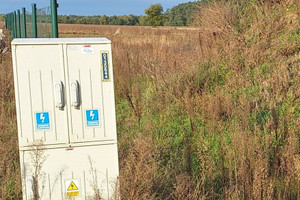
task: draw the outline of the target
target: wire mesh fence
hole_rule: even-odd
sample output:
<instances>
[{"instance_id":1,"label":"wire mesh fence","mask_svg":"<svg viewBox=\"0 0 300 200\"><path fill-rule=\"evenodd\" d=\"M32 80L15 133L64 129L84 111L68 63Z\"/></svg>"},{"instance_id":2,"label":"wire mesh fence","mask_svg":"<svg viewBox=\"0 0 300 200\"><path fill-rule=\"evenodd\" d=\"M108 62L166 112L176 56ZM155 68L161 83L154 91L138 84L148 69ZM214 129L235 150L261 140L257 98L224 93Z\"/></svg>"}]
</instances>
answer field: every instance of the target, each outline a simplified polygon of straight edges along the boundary
<instances>
[{"instance_id":1,"label":"wire mesh fence","mask_svg":"<svg viewBox=\"0 0 300 200\"><path fill-rule=\"evenodd\" d=\"M51 32L51 14L50 5L49 7L45 7L40 9L37 9L36 13L37 18L37 22L38 36L40 38L45 38L52 37Z\"/></svg>"},{"instance_id":2,"label":"wire mesh fence","mask_svg":"<svg viewBox=\"0 0 300 200\"><path fill-rule=\"evenodd\" d=\"M33 37L33 33L32 26L33 28L32 20L32 16L33 18L32 12L28 12L27 10L26 15L26 29L27 37L29 38L33 38L34 36Z\"/></svg>"},{"instance_id":3,"label":"wire mesh fence","mask_svg":"<svg viewBox=\"0 0 300 200\"><path fill-rule=\"evenodd\" d=\"M36 8L36 4L32 4L31 12L22 7L22 12L19 10L13 12L5 15L6 28L11 32L12 38L34 38L38 37L41 38L58 37L57 22L57 9L58 5L56 0L50 0L50 6L45 7L41 8Z\"/></svg>"}]
</instances>

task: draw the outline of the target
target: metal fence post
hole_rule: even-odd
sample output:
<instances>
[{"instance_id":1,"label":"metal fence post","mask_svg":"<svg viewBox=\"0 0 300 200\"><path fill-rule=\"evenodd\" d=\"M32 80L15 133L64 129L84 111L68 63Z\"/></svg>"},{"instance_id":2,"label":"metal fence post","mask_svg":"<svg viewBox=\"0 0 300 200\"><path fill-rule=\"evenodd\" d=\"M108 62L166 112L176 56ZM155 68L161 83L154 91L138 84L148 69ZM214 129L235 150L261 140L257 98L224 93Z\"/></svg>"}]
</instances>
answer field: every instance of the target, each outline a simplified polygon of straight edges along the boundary
<instances>
[{"instance_id":1,"label":"metal fence post","mask_svg":"<svg viewBox=\"0 0 300 200\"><path fill-rule=\"evenodd\" d=\"M22 8L22 37L25 38L27 37L26 20L26 12L25 8Z\"/></svg>"},{"instance_id":2,"label":"metal fence post","mask_svg":"<svg viewBox=\"0 0 300 200\"><path fill-rule=\"evenodd\" d=\"M9 24L10 18L10 14L11 13L7 14L7 18L6 21L7 19L6 27L9 31Z\"/></svg>"},{"instance_id":3,"label":"metal fence post","mask_svg":"<svg viewBox=\"0 0 300 200\"><path fill-rule=\"evenodd\" d=\"M32 5L32 30L33 38L37 38L37 22L36 9L36 5L34 2Z\"/></svg>"},{"instance_id":4,"label":"metal fence post","mask_svg":"<svg viewBox=\"0 0 300 200\"><path fill-rule=\"evenodd\" d=\"M54 38L58 38L58 28L57 13L57 6L58 8L57 0L51 0L51 16L52 32L52 37Z\"/></svg>"},{"instance_id":5,"label":"metal fence post","mask_svg":"<svg viewBox=\"0 0 300 200\"><path fill-rule=\"evenodd\" d=\"M6 14L5 21L5 25L6 29L8 29L9 30L8 26L9 22L9 14Z\"/></svg>"},{"instance_id":6,"label":"metal fence post","mask_svg":"<svg viewBox=\"0 0 300 200\"><path fill-rule=\"evenodd\" d=\"M16 11L14 11L13 24L13 38L16 38L17 36L17 29L16 31L17 27L17 16Z\"/></svg>"},{"instance_id":7,"label":"metal fence post","mask_svg":"<svg viewBox=\"0 0 300 200\"><path fill-rule=\"evenodd\" d=\"M10 26L9 28L10 24L10 18L11 14L9 14L11 13L7 14L7 27L6 25L7 30L10 30Z\"/></svg>"},{"instance_id":8,"label":"metal fence post","mask_svg":"<svg viewBox=\"0 0 300 200\"><path fill-rule=\"evenodd\" d=\"M9 25L9 30L12 31L13 19L13 13L12 12L8 15L10 15L9 20L9 24L8 27Z\"/></svg>"},{"instance_id":9,"label":"metal fence post","mask_svg":"<svg viewBox=\"0 0 300 200\"><path fill-rule=\"evenodd\" d=\"M7 15L5 15L5 26L7 29Z\"/></svg>"},{"instance_id":10,"label":"metal fence post","mask_svg":"<svg viewBox=\"0 0 300 200\"><path fill-rule=\"evenodd\" d=\"M8 19L8 29L11 33L12 29L12 21L13 17L12 19L12 13L9 13L8 16L9 16Z\"/></svg>"},{"instance_id":11,"label":"metal fence post","mask_svg":"<svg viewBox=\"0 0 300 200\"><path fill-rule=\"evenodd\" d=\"M12 13L11 16L12 14L11 23L11 30L13 34L12 35L13 38L15 33L14 31L15 27L15 14L13 11Z\"/></svg>"},{"instance_id":12,"label":"metal fence post","mask_svg":"<svg viewBox=\"0 0 300 200\"><path fill-rule=\"evenodd\" d=\"M8 27L12 35L12 31L13 19L13 13L10 13L9 16L9 22Z\"/></svg>"},{"instance_id":13,"label":"metal fence post","mask_svg":"<svg viewBox=\"0 0 300 200\"><path fill-rule=\"evenodd\" d=\"M17 38L20 38L21 36L21 30L20 15L20 10L17 10Z\"/></svg>"},{"instance_id":14,"label":"metal fence post","mask_svg":"<svg viewBox=\"0 0 300 200\"><path fill-rule=\"evenodd\" d=\"M7 30L8 28L8 26L9 14L7 14L5 20L5 26Z\"/></svg>"}]
</instances>

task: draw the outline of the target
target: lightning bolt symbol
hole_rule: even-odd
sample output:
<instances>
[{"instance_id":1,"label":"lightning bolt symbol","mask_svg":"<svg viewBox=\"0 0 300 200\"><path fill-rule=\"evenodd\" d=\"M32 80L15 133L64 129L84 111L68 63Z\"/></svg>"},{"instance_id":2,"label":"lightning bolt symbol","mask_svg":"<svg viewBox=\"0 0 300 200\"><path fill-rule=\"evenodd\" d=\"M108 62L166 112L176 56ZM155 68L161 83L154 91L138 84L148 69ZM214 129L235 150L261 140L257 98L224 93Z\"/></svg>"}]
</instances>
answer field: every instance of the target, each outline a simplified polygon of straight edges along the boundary
<instances>
[{"instance_id":1,"label":"lightning bolt symbol","mask_svg":"<svg viewBox=\"0 0 300 200\"><path fill-rule=\"evenodd\" d=\"M41 113L40 118L42 122L43 124L45 119L45 118L43 114L44 113Z\"/></svg>"},{"instance_id":2,"label":"lightning bolt symbol","mask_svg":"<svg viewBox=\"0 0 300 200\"><path fill-rule=\"evenodd\" d=\"M90 111L90 116L92 119L93 121L94 119L94 115L93 111Z\"/></svg>"}]
</instances>

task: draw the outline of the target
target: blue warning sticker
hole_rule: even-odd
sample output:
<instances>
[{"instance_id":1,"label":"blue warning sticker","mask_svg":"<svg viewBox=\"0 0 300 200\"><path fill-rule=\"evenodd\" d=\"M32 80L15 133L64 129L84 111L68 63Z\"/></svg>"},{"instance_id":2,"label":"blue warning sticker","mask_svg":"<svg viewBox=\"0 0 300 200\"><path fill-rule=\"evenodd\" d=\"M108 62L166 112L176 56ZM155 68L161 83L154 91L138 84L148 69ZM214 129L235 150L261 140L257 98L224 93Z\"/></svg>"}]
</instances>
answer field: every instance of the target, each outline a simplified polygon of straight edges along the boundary
<instances>
[{"instance_id":1,"label":"blue warning sticker","mask_svg":"<svg viewBox=\"0 0 300 200\"><path fill-rule=\"evenodd\" d=\"M50 120L49 116L50 116L49 112L37 112L36 114L35 112L36 122L36 129L39 130L49 130L50 128Z\"/></svg>"},{"instance_id":2,"label":"blue warning sticker","mask_svg":"<svg viewBox=\"0 0 300 200\"><path fill-rule=\"evenodd\" d=\"M86 110L86 121L87 127L95 127L100 125L99 120L99 110L95 109L93 110Z\"/></svg>"}]
</instances>

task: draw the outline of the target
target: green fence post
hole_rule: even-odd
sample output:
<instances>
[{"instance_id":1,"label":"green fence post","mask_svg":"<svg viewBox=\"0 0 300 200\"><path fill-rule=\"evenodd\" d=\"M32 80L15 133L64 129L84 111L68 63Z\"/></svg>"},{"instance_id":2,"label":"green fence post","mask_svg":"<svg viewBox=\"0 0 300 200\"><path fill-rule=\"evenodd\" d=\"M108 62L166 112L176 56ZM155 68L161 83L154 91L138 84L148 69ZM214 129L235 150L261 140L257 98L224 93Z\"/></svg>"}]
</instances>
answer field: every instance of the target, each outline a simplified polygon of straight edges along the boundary
<instances>
[{"instance_id":1,"label":"green fence post","mask_svg":"<svg viewBox=\"0 0 300 200\"><path fill-rule=\"evenodd\" d=\"M11 13L11 18L12 16L11 21L11 27L12 37L14 37L15 31L14 33L15 23L15 13L13 13L15 12Z\"/></svg>"},{"instance_id":2,"label":"green fence post","mask_svg":"<svg viewBox=\"0 0 300 200\"><path fill-rule=\"evenodd\" d=\"M20 10L17 10L17 37L20 38L21 36L21 30L20 15Z\"/></svg>"},{"instance_id":3,"label":"green fence post","mask_svg":"<svg viewBox=\"0 0 300 200\"><path fill-rule=\"evenodd\" d=\"M7 14L7 24L6 29L9 30L9 22L10 18L10 14L11 13Z\"/></svg>"},{"instance_id":4,"label":"green fence post","mask_svg":"<svg viewBox=\"0 0 300 200\"><path fill-rule=\"evenodd\" d=\"M11 16L10 12L7 16L7 28L6 26L7 30L10 30L9 25L10 27L10 14Z\"/></svg>"},{"instance_id":5,"label":"green fence post","mask_svg":"<svg viewBox=\"0 0 300 200\"><path fill-rule=\"evenodd\" d=\"M52 32L52 37L54 38L58 38L58 28L57 13L58 3L57 5L57 0L51 0L51 16Z\"/></svg>"},{"instance_id":6,"label":"green fence post","mask_svg":"<svg viewBox=\"0 0 300 200\"><path fill-rule=\"evenodd\" d=\"M37 22L36 9L36 5L34 2L32 5L32 30L33 38L37 38Z\"/></svg>"},{"instance_id":7,"label":"green fence post","mask_svg":"<svg viewBox=\"0 0 300 200\"><path fill-rule=\"evenodd\" d=\"M13 38L16 38L17 36L17 29L16 31L17 27L17 16L16 11L14 11L13 24Z\"/></svg>"},{"instance_id":8,"label":"green fence post","mask_svg":"<svg viewBox=\"0 0 300 200\"><path fill-rule=\"evenodd\" d=\"M13 17L13 13L8 14L10 15L9 18L9 26L8 24L9 30L11 33L12 35L12 31Z\"/></svg>"},{"instance_id":9,"label":"green fence post","mask_svg":"<svg viewBox=\"0 0 300 200\"><path fill-rule=\"evenodd\" d=\"M5 25L6 29L8 29L8 25L9 23L8 24L9 18L9 14L6 14L5 21Z\"/></svg>"},{"instance_id":10,"label":"green fence post","mask_svg":"<svg viewBox=\"0 0 300 200\"><path fill-rule=\"evenodd\" d=\"M22 37L25 38L27 37L26 20L26 10L23 6L22 11Z\"/></svg>"},{"instance_id":11,"label":"green fence post","mask_svg":"<svg viewBox=\"0 0 300 200\"><path fill-rule=\"evenodd\" d=\"M11 32L12 22L12 13L10 13L9 16L8 24L8 28Z\"/></svg>"},{"instance_id":12,"label":"green fence post","mask_svg":"<svg viewBox=\"0 0 300 200\"><path fill-rule=\"evenodd\" d=\"M12 17L12 13L9 14L8 26L8 30L11 31Z\"/></svg>"}]
</instances>

